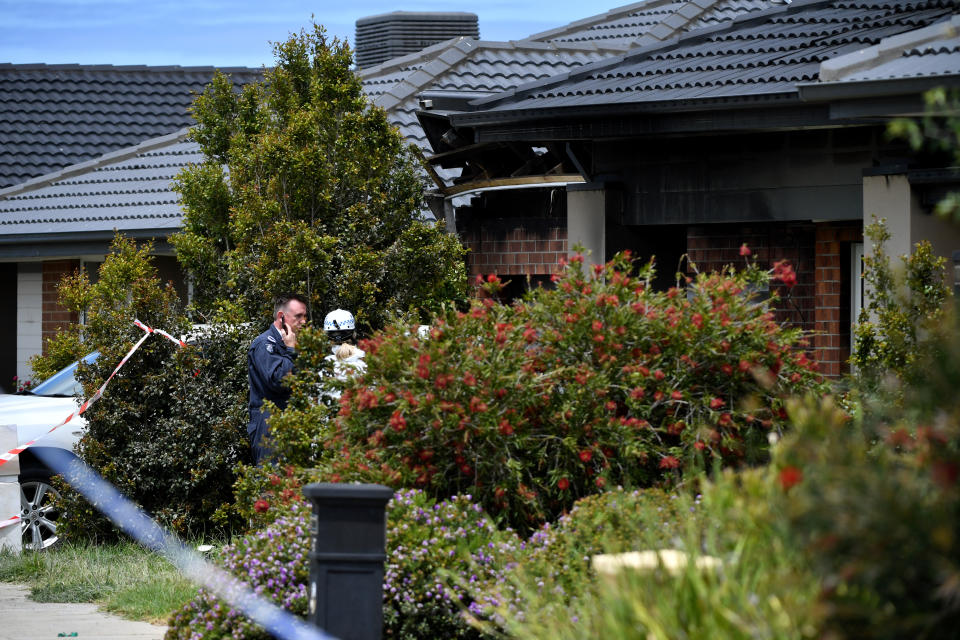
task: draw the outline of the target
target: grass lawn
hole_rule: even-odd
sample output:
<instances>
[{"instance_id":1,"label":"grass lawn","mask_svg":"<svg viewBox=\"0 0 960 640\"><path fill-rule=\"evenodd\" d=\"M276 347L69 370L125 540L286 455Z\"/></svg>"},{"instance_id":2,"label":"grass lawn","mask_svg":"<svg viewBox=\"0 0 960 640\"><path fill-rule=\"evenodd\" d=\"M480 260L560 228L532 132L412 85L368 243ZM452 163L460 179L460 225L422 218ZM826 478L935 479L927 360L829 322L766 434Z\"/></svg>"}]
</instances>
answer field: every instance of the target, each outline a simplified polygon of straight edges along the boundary
<instances>
[{"instance_id":1,"label":"grass lawn","mask_svg":"<svg viewBox=\"0 0 960 640\"><path fill-rule=\"evenodd\" d=\"M165 624L170 614L195 595L196 586L180 575L179 571L164 558L133 543L125 542L105 545L80 544L74 545L62 543L52 549L41 552L25 551L18 556L9 552L0 553L0 581L21 583L30 587L32 598L39 602L91 602L99 604L105 609L129 619Z\"/></svg>"}]
</instances>

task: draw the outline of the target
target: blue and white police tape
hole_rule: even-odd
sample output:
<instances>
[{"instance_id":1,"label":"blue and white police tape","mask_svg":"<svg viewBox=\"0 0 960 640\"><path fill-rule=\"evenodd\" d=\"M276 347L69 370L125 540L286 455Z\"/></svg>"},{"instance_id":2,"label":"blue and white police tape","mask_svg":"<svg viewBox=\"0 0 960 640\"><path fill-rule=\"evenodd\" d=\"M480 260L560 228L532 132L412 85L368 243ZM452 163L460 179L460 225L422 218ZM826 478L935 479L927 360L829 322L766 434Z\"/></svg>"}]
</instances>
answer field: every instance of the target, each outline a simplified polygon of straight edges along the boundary
<instances>
[{"instance_id":1,"label":"blue and white police tape","mask_svg":"<svg viewBox=\"0 0 960 640\"><path fill-rule=\"evenodd\" d=\"M164 529L78 458L64 450L49 448L37 448L35 453L49 467L64 477L68 483L122 530L146 547L163 555L187 577L204 587L263 627L279 640L336 640L320 630L272 603L258 596L245 584L225 571L211 564L185 545L175 536Z\"/></svg>"}]
</instances>

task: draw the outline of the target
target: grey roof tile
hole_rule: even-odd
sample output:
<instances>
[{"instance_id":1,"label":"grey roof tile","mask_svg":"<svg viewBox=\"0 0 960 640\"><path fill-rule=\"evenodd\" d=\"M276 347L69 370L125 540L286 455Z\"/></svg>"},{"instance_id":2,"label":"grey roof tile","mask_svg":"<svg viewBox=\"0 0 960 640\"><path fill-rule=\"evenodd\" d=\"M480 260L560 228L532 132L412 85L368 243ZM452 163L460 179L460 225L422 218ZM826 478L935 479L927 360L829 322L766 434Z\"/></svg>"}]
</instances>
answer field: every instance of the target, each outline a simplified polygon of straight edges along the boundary
<instances>
[{"instance_id":1,"label":"grey roof tile","mask_svg":"<svg viewBox=\"0 0 960 640\"><path fill-rule=\"evenodd\" d=\"M176 131L193 123L187 110L193 99L192 92L199 92L211 79L215 70L211 67L147 67L141 66L10 64L0 64L0 171L0 188L9 186L147 139ZM225 69L239 84L261 79L263 70L244 68Z\"/></svg>"},{"instance_id":2,"label":"grey roof tile","mask_svg":"<svg viewBox=\"0 0 960 640\"><path fill-rule=\"evenodd\" d=\"M818 80L821 62L877 44L885 39L947 19L959 8L957 0L811 0L746 14L731 22L688 33L677 42L637 50L569 72L569 78L556 77L534 82L513 95L495 95L478 103L477 111L507 111L516 109L574 107L697 99L763 96L781 92L797 96L797 85ZM948 68L951 51L946 45L942 54L923 53L932 70ZM728 0L719 0L708 9L715 12L736 5ZM741 0L741 8L757 5ZM881 72L892 73L894 67L887 67Z\"/></svg>"},{"instance_id":3,"label":"grey roof tile","mask_svg":"<svg viewBox=\"0 0 960 640\"><path fill-rule=\"evenodd\" d=\"M35 234L80 232L145 229L174 229L179 227L182 216L178 197L171 188L172 181L184 166L203 161L203 155L198 144L189 140L185 129L174 134L146 141L14 186L0 190L0 236L17 236Z\"/></svg>"},{"instance_id":4,"label":"grey roof tile","mask_svg":"<svg viewBox=\"0 0 960 640\"><path fill-rule=\"evenodd\" d=\"M426 138L414 114L419 109L418 95L425 91L479 92L485 95L523 86L536 80L561 74L604 59L620 52L620 48L609 48L592 43L584 46L525 41L495 42L462 39L447 42L444 47L436 46L422 57L407 56L404 60L361 71L360 75L365 91L377 105L387 109L388 118L407 140L426 148ZM456 49L458 55L447 56L450 49Z\"/></svg>"}]
</instances>

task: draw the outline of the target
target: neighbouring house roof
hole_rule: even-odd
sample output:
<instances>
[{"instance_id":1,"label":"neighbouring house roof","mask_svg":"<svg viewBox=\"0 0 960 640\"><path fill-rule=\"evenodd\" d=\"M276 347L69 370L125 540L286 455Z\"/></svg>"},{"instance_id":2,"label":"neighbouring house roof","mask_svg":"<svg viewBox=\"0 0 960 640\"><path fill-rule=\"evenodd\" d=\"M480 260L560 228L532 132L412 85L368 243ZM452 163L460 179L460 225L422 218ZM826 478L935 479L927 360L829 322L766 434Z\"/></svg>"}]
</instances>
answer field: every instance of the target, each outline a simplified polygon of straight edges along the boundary
<instances>
[{"instance_id":1,"label":"neighbouring house roof","mask_svg":"<svg viewBox=\"0 0 960 640\"><path fill-rule=\"evenodd\" d=\"M959 6L956 0L803 0L739 17L734 21L685 33L669 42L642 48L556 77L470 103L474 111L451 115L451 121L460 126L475 126L553 116L676 111L746 104L800 103L798 85L818 81L821 63L879 44L882 40L950 19Z\"/></svg>"},{"instance_id":2,"label":"neighbouring house roof","mask_svg":"<svg viewBox=\"0 0 960 640\"><path fill-rule=\"evenodd\" d=\"M2 63L0 67L0 188L7 187L148 139L174 132L194 123L188 111L194 92L200 92L213 78L214 67L76 65L14 64ZM242 68L221 68L239 85L262 79L262 69Z\"/></svg>"},{"instance_id":3,"label":"neighbouring house roof","mask_svg":"<svg viewBox=\"0 0 960 640\"><path fill-rule=\"evenodd\" d=\"M0 190L0 258L53 256L103 252L117 229L132 237L162 239L180 227L182 216L178 195L172 191L173 178L187 165L203 163L203 155L199 145L188 138L189 129L182 129L176 133L152 139L46 175Z\"/></svg>"},{"instance_id":4,"label":"neighbouring house roof","mask_svg":"<svg viewBox=\"0 0 960 640\"><path fill-rule=\"evenodd\" d=\"M616 8L601 14L579 20L562 27L532 35L528 39L549 42L589 42L621 45L625 50L664 41L686 31L719 24L746 13L762 10L771 7L771 0L647 0Z\"/></svg>"}]
</instances>

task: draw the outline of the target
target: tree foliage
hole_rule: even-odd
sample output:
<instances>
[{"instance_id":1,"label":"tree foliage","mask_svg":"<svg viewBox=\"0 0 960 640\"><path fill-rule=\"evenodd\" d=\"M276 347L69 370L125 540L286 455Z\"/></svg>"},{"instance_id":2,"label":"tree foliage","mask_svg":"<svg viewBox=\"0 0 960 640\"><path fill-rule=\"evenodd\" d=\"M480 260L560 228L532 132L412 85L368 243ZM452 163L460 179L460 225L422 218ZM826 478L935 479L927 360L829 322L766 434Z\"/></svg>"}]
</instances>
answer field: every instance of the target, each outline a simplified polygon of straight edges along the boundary
<instances>
[{"instance_id":1,"label":"tree foliage","mask_svg":"<svg viewBox=\"0 0 960 640\"><path fill-rule=\"evenodd\" d=\"M310 300L312 320L337 307L352 309L362 327L380 327L392 313L432 312L445 300L464 300L466 288L463 251L457 240L433 223L421 220L423 184L415 159L381 109L369 105L351 65L351 52L345 42L328 38L320 25L275 45L276 66L266 71L264 81L236 91L228 77L220 73L192 105L197 124L192 134L205 153L205 163L185 169L176 180L185 211L183 231L172 238L180 260L192 276L199 307L232 317L252 318L261 315L277 292L302 291Z\"/></svg>"},{"instance_id":2,"label":"tree foliage","mask_svg":"<svg viewBox=\"0 0 960 640\"><path fill-rule=\"evenodd\" d=\"M883 220L875 221L865 228L865 235L875 243L871 255L864 258L865 269L864 276L868 286L868 301L860 316L855 332L854 352L850 360L857 368L861 384L871 386L887 375L903 375L928 345L928 337L935 333L942 322L945 302L951 296L944 279L944 259L935 256L928 241L918 242L912 255L901 256L902 268L894 269L884 247L890 236Z\"/></svg>"},{"instance_id":3,"label":"tree foliage","mask_svg":"<svg viewBox=\"0 0 960 640\"><path fill-rule=\"evenodd\" d=\"M225 532L239 523L234 514L232 488L238 464L250 458L245 429L246 372L243 327L213 327L199 345L182 348L156 334L148 338L117 373L100 399L83 413L88 425L76 452L92 468L165 525L180 533ZM143 333L134 320L179 336L191 328L172 285L161 282L150 258L151 245L141 245L117 235L95 283L82 270L64 279L59 288L60 302L74 312L84 311L86 322L80 329L82 353L101 352L95 364L78 367L77 376L90 399ZM64 511L57 533L72 539L110 539L118 534L72 487L60 484Z\"/></svg>"}]
</instances>

